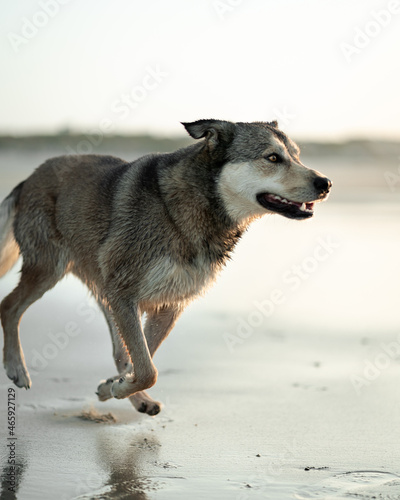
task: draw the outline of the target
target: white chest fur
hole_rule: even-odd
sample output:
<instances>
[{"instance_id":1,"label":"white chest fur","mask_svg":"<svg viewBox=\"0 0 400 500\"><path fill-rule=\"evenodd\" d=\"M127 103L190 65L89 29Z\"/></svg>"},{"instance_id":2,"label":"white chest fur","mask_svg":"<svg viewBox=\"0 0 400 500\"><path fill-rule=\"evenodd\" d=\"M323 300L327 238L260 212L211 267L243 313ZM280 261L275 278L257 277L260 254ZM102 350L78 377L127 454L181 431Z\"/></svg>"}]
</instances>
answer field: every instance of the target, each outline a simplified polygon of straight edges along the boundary
<instances>
[{"instance_id":1,"label":"white chest fur","mask_svg":"<svg viewBox=\"0 0 400 500\"><path fill-rule=\"evenodd\" d=\"M213 266L208 260L203 257L199 256L190 264L179 264L173 261L168 255L160 258L151 269L147 273L141 290L141 294L144 301L154 303L174 303L188 300L202 293L207 287L213 283L217 276L219 269L215 264Z\"/></svg>"}]
</instances>

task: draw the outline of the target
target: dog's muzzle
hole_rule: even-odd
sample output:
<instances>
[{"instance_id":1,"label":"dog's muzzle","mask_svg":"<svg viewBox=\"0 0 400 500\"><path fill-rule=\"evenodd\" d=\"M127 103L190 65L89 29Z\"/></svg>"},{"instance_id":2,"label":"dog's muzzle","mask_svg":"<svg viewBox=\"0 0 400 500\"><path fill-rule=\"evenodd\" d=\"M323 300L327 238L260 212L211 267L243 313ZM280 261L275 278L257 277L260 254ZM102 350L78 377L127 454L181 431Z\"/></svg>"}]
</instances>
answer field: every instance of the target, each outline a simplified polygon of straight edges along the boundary
<instances>
[{"instance_id":1,"label":"dog's muzzle","mask_svg":"<svg viewBox=\"0 0 400 500\"><path fill-rule=\"evenodd\" d=\"M300 220L306 219L312 217L314 213L314 206L316 202L324 200L327 196L333 183L327 178L322 176L318 176L314 179L313 184L315 191L315 196L312 200L301 202L293 201L275 194L269 193L261 193L257 195L257 199L258 203L268 210L279 214L288 218Z\"/></svg>"}]
</instances>

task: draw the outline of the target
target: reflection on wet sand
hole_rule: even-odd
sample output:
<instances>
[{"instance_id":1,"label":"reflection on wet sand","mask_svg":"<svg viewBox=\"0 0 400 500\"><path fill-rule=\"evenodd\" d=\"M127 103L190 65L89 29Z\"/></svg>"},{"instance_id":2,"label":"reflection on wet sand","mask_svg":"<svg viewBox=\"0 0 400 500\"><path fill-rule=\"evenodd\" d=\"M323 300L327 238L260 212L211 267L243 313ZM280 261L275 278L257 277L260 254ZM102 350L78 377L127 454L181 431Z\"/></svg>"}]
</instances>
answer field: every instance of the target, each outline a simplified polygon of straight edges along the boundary
<instances>
[{"instance_id":1,"label":"reflection on wet sand","mask_svg":"<svg viewBox=\"0 0 400 500\"><path fill-rule=\"evenodd\" d=\"M153 463L157 461L158 452L161 445L155 436L149 433L141 433L134 436L135 437L127 436L127 432L113 432L107 435L103 434L98 435L97 449L100 461L99 465L109 473L109 478L103 489L105 491L98 498L104 499L125 498L135 500L144 500L148 499L146 492L153 491L158 487L153 480L146 476L146 464Z\"/></svg>"}]
</instances>

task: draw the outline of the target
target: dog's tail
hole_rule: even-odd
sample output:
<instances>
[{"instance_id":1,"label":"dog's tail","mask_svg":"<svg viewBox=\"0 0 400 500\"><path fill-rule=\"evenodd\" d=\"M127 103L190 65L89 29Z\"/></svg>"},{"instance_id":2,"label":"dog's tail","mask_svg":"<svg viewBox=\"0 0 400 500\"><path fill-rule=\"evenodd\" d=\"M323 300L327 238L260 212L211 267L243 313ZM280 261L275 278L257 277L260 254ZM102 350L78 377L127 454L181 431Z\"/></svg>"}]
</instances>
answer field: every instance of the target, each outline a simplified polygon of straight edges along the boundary
<instances>
[{"instance_id":1,"label":"dog's tail","mask_svg":"<svg viewBox=\"0 0 400 500\"><path fill-rule=\"evenodd\" d=\"M14 236L14 232L13 225L16 213L18 203L22 187L24 183L22 181L4 200L0 206L0 278L9 271L17 261L19 256L20 251Z\"/></svg>"}]
</instances>

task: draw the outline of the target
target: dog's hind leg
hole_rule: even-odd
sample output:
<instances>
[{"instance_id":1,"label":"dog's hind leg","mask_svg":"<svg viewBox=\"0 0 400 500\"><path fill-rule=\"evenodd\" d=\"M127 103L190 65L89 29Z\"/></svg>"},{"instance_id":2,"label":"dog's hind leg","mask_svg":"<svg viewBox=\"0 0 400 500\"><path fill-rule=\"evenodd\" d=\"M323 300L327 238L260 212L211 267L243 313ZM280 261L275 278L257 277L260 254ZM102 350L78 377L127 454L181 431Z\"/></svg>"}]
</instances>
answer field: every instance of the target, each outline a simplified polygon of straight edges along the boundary
<instances>
[{"instance_id":1,"label":"dog's hind leg","mask_svg":"<svg viewBox=\"0 0 400 500\"><path fill-rule=\"evenodd\" d=\"M1 302L0 309L1 322L3 327L4 335L4 355L3 360L7 375L18 387L29 389L31 382L24 358L19 336L19 324L22 316L26 309L57 283L62 276L52 271L48 265L39 266L38 264L29 266L24 264L22 268L20 281L16 288Z\"/></svg>"},{"instance_id":2,"label":"dog's hind leg","mask_svg":"<svg viewBox=\"0 0 400 500\"><path fill-rule=\"evenodd\" d=\"M144 332L151 357L152 357L159 346L172 329L182 309L174 307L175 308L163 308L148 312ZM98 393L99 399L103 401L112 397L111 391L111 387L115 380L119 380L121 376L132 371L132 364L128 353L122 341L110 311L100 304L109 326L113 344L113 352L116 365L120 375L108 379L100 384L98 388ZM139 412L146 413L152 416L158 414L161 409L161 403L155 401L144 391L140 391L128 397L132 404Z\"/></svg>"}]
</instances>

